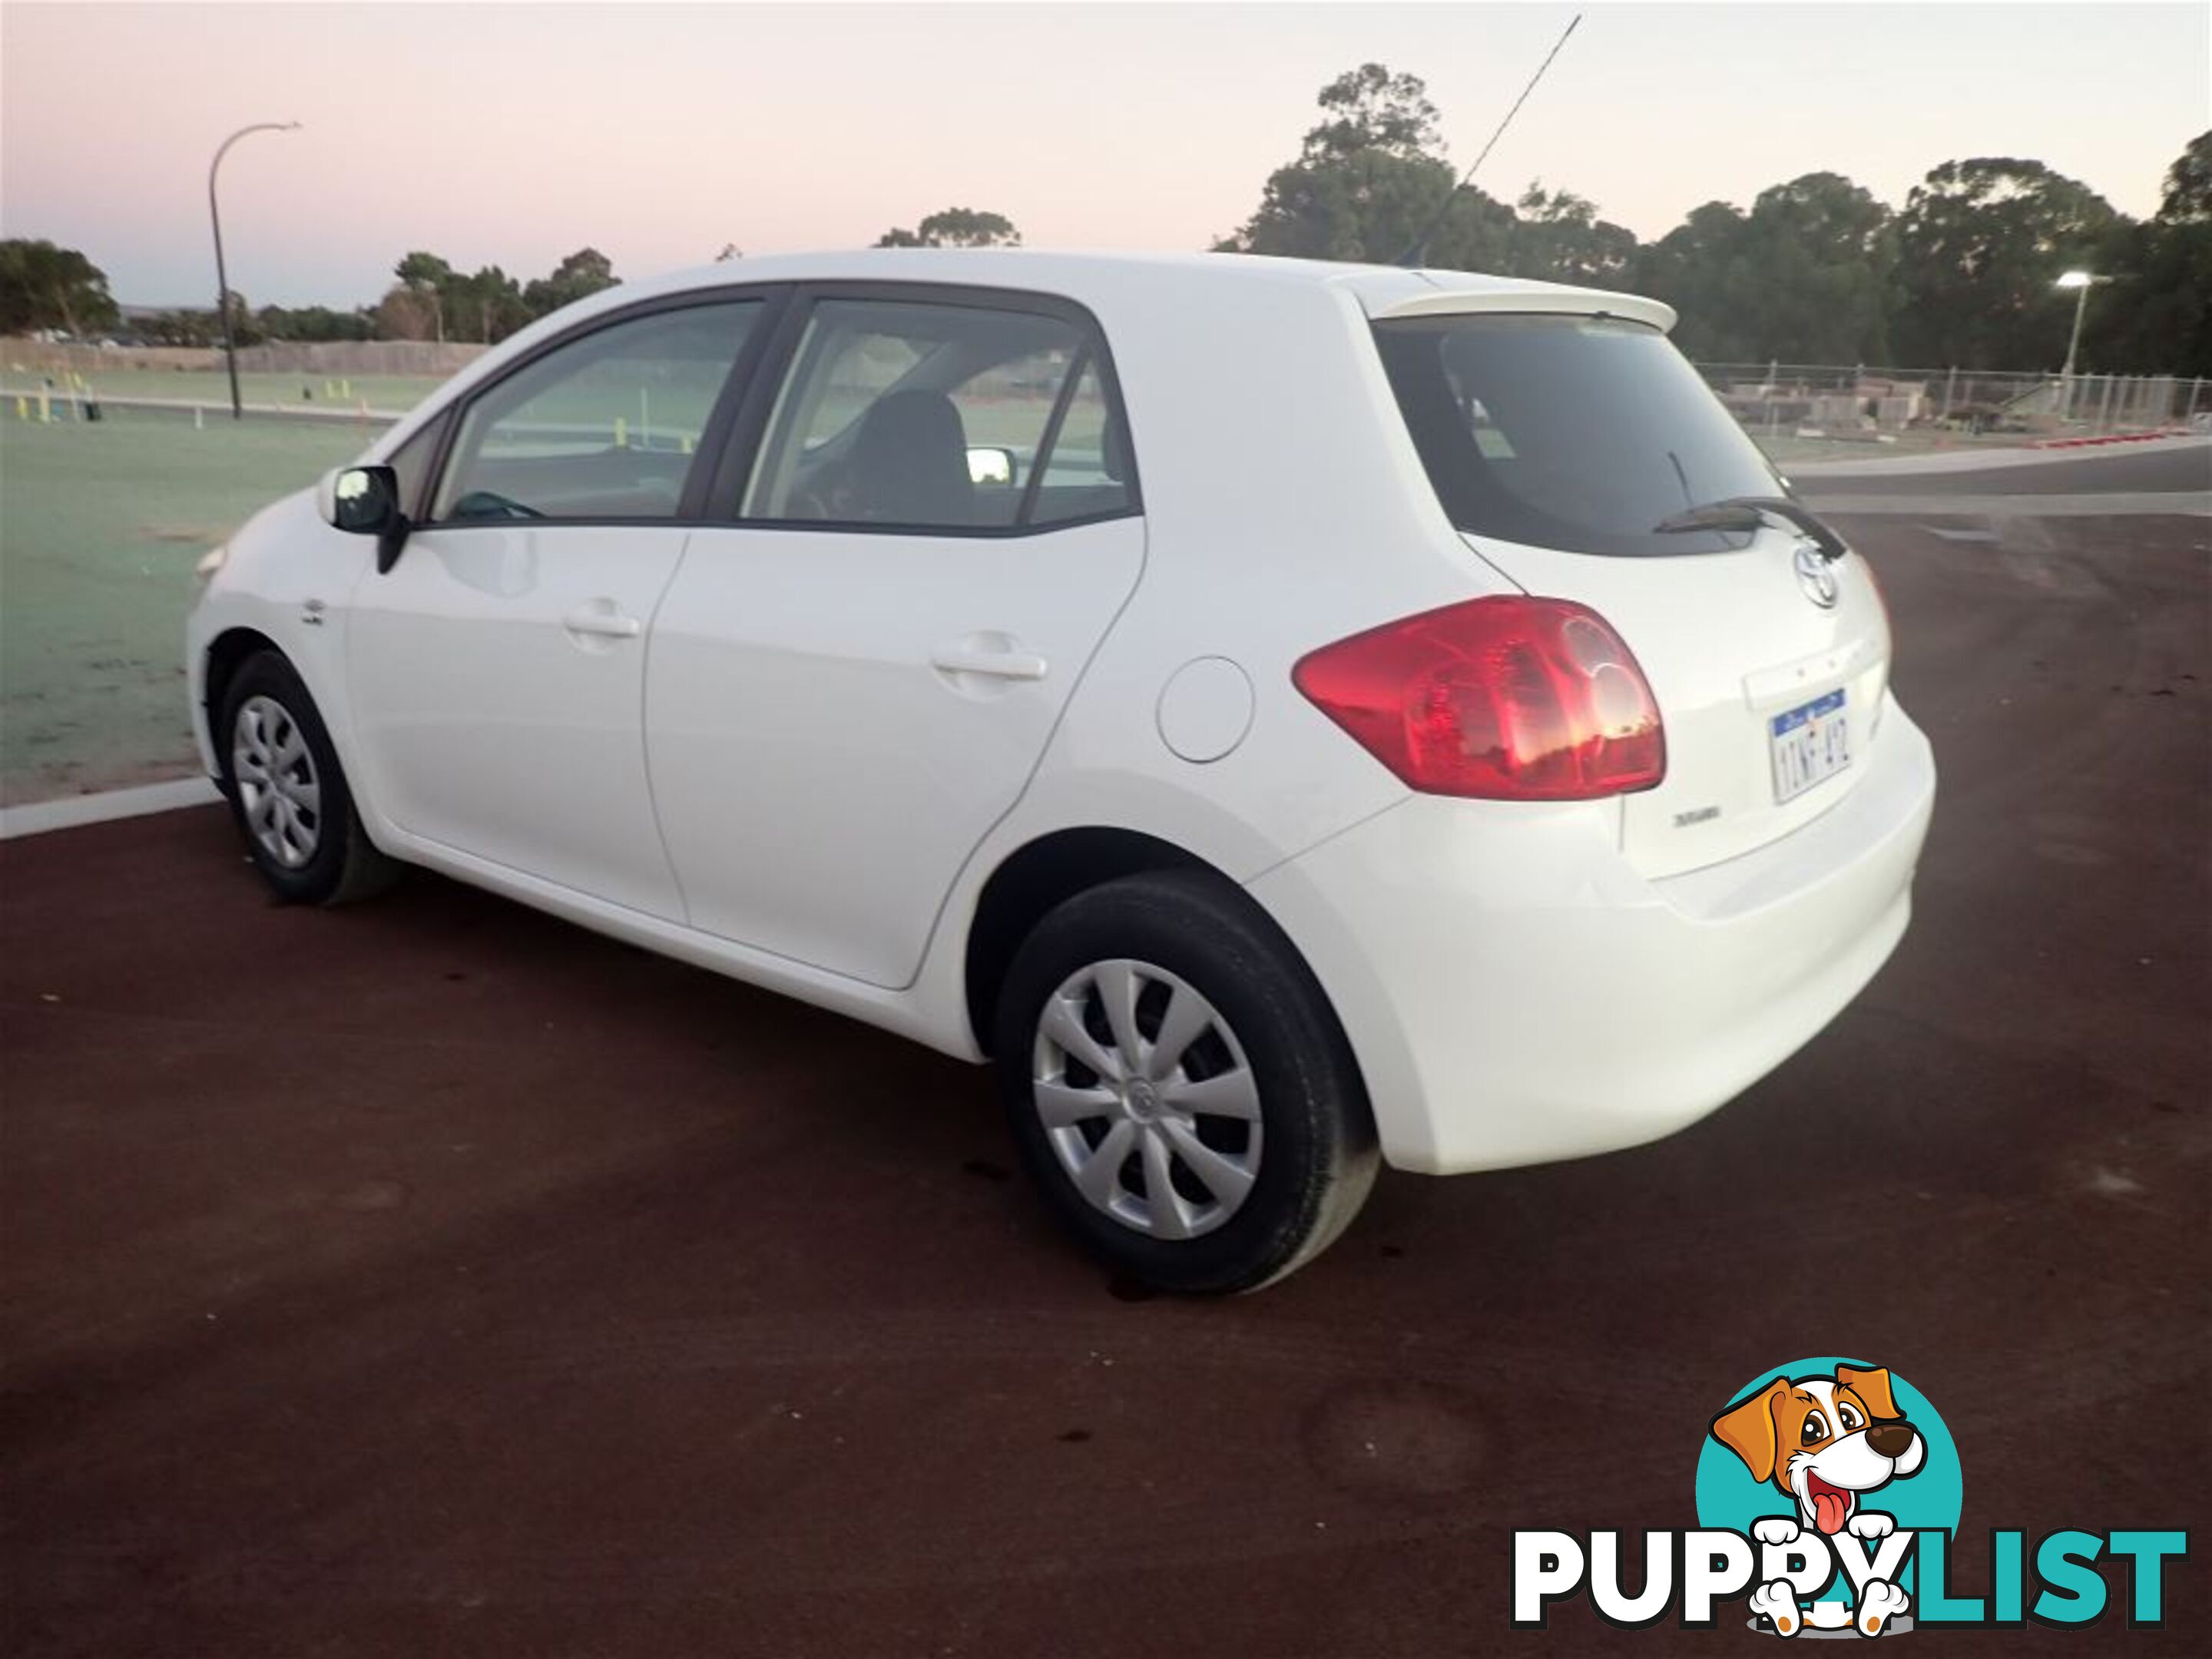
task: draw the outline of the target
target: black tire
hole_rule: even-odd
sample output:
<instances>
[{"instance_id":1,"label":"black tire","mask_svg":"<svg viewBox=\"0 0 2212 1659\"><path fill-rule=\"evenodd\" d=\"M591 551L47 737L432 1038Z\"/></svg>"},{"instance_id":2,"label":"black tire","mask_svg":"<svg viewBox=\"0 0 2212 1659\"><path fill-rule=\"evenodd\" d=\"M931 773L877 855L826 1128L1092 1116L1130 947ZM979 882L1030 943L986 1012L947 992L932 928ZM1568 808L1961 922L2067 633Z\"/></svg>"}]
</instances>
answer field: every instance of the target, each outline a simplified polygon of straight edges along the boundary
<instances>
[{"instance_id":1,"label":"black tire","mask_svg":"<svg viewBox=\"0 0 2212 1659\"><path fill-rule=\"evenodd\" d=\"M268 649L241 664L227 687L212 732L222 788L245 847L264 880L281 902L337 905L369 898L392 884L402 867L374 848L362 825L334 747L312 697L293 667L281 653ZM257 699L264 710L271 704L296 730L309 760L319 799L307 823L313 834L313 852L297 865L288 865L266 846L248 817L249 804L239 775L240 716Z\"/></svg>"},{"instance_id":2,"label":"black tire","mask_svg":"<svg viewBox=\"0 0 2212 1659\"><path fill-rule=\"evenodd\" d=\"M1221 1294L1255 1289L1285 1276L1320 1253L1347 1226L1364 1201L1380 1164L1371 1115L1350 1048L1320 986L1285 939L1243 894L1215 876L1179 870L1120 878L1065 901L1036 926L1011 963L996 1011L994 1047L1012 1132L1030 1176L1057 1218L1080 1244L1121 1274L1154 1289L1182 1294ZM1139 963L1182 981L1218 1014L1220 1024L1185 1052L1198 1056L1202 1042L1234 1042L1257 1092L1259 1138L1249 1187L1223 1221L1192 1237L1162 1237L1109 1213L1083 1194L1056 1145L1084 1152L1064 1137L1079 1131L1091 1152L1102 1144L1111 1118L1048 1130L1036 1103L1039 1056L1060 1050L1039 1034L1048 1001L1095 963ZM1139 1152L1130 1152L1112 1194L1116 1205L1136 1201L1127 1175L1139 1174L1149 1212L1151 1180ZM1060 1079L1085 1079L1079 1093L1113 1089L1105 1074L1069 1062ZM1182 994L1172 986L1132 1017L1158 1036L1164 1003ZM1095 1034L1104 1018L1095 1002L1083 1003ZM1196 1060L1181 1068L1185 1090ZM1196 1176L1178 1168L1174 1185Z\"/></svg>"}]
</instances>

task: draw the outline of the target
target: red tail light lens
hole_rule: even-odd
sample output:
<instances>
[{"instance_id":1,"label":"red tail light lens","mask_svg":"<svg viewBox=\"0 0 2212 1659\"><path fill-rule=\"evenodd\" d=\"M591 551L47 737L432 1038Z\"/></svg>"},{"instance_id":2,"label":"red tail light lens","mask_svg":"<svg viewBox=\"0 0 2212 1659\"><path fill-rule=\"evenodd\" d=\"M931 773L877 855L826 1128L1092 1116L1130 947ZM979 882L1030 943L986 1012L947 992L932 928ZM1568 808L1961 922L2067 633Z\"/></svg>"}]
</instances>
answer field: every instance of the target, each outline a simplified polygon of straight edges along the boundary
<instances>
[{"instance_id":1,"label":"red tail light lens","mask_svg":"<svg viewBox=\"0 0 2212 1659\"><path fill-rule=\"evenodd\" d=\"M1292 678L1298 690L1407 785L1424 793L1474 798L1554 800L1588 799L1652 787L1665 774L1664 730L1650 685L1626 644L1599 615L1579 604L1552 599L1510 596L1481 599L1397 621L1316 650L1297 662Z\"/></svg>"}]
</instances>

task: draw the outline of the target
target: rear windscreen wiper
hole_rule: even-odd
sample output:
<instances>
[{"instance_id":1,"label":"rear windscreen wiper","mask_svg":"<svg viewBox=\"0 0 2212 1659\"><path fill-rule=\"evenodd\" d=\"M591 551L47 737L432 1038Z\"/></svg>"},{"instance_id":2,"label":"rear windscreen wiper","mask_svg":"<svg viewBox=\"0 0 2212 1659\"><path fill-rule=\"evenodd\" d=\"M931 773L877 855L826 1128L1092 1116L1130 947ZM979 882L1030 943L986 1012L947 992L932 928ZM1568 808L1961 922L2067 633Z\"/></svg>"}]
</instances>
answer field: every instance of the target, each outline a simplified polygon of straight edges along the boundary
<instances>
[{"instance_id":1,"label":"rear windscreen wiper","mask_svg":"<svg viewBox=\"0 0 2212 1659\"><path fill-rule=\"evenodd\" d=\"M1785 497L1745 496L1723 500L1692 507L1667 519L1654 526L1654 534L1697 531L1754 532L1775 519L1784 520L1807 536L1831 562L1839 559L1850 550L1838 536L1796 501Z\"/></svg>"}]
</instances>

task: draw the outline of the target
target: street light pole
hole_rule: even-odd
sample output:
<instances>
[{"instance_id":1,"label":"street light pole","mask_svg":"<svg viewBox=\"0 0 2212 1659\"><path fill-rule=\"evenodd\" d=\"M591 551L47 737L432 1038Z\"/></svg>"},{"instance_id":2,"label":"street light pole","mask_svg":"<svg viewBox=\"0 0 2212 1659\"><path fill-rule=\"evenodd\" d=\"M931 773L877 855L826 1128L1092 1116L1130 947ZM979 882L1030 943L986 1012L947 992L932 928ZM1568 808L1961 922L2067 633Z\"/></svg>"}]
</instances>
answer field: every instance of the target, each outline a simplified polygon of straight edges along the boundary
<instances>
[{"instance_id":1,"label":"street light pole","mask_svg":"<svg viewBox=\"0 0 2212 1659\"><path fill-rule=\"evenodd\" d=\"M2060 417L2070 421L2072 414L2075 374L2087 295L2094 285L2112 279L2085 270L2075 270L2063 272L2056 281L2055 286L2062 290L2071 289L2077 291L2077 301L2066 358L2061 372L2061 386L2063 406Z\"/></svg>"},{"instance_id":2,"label":"street light pole","mask_svg":"<svg viewBox=\"0 0 2212 1659\"><path fill-rule=\"evenodd\" d=\"M2062 377L2070 381L2075 373L2087 296L2092 284L2092 279L2083 281L2077 284L2077 305L2070 334L2069 348L2062 371Z\"/></svg>"},{"instance_id":3,"label":"street light pole","mask_svg":"<svg viewBox=\"0 0 2212 1659\"><path fill-rule=\"evenodd\" d=\"M285 123L258 123L241 128L227 138L216 152L209 173L209 200L218 278L217 313L222 334L234 420L243 419L235 358L235 344L228 304L229 295L220 223L216 187L220 165L231 147L245 136L262 131L282 131L299 130L301 124L295 121Z\"/></svg>"}]
</instances>

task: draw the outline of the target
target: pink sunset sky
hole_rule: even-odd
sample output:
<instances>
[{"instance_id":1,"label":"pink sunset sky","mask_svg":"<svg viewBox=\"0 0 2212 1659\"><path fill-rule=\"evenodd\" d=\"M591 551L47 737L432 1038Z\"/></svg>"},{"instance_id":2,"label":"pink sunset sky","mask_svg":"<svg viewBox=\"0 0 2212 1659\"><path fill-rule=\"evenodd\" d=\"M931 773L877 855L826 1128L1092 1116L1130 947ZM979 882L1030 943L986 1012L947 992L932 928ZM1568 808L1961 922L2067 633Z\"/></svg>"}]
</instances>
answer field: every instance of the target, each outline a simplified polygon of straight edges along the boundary
<instances>
[{"instance_id":1,"label":"pink sunset sky","mask_svg":"<svg viewBox=\"0 0 2212 1659\"><path fill-rule=\"evenodd\" d=\"M410 247L532 277L589 243L629 276L705 261L731 240L750 252L860 245L947 204L1002 210L1033 245L1195 249L1249 216L1269 171L1294 155L1322 82L1367 59L1424 76L1460 162L1470 161L1575 8L1552 4L945 5L64 5L10 0L0 8L0 232L82 247L127 304L205 303L214 286L204 192L207 161L225 134L247 121L301 119L304 131L246 139L225 163L222 190L233 283L255 303L370 302ZM1817 168L1844 172L1894 204L1931 165L1988 154L2039 158L2139 216L2154 210L2165 167L2212 118L2212 9L2202 4L1769 5L1595 5L1478 181L1510 198L1534 179L1576 191L1648 240L1714 198L1746 204L1762 187Z\"/></svg>"}]
</instances>

